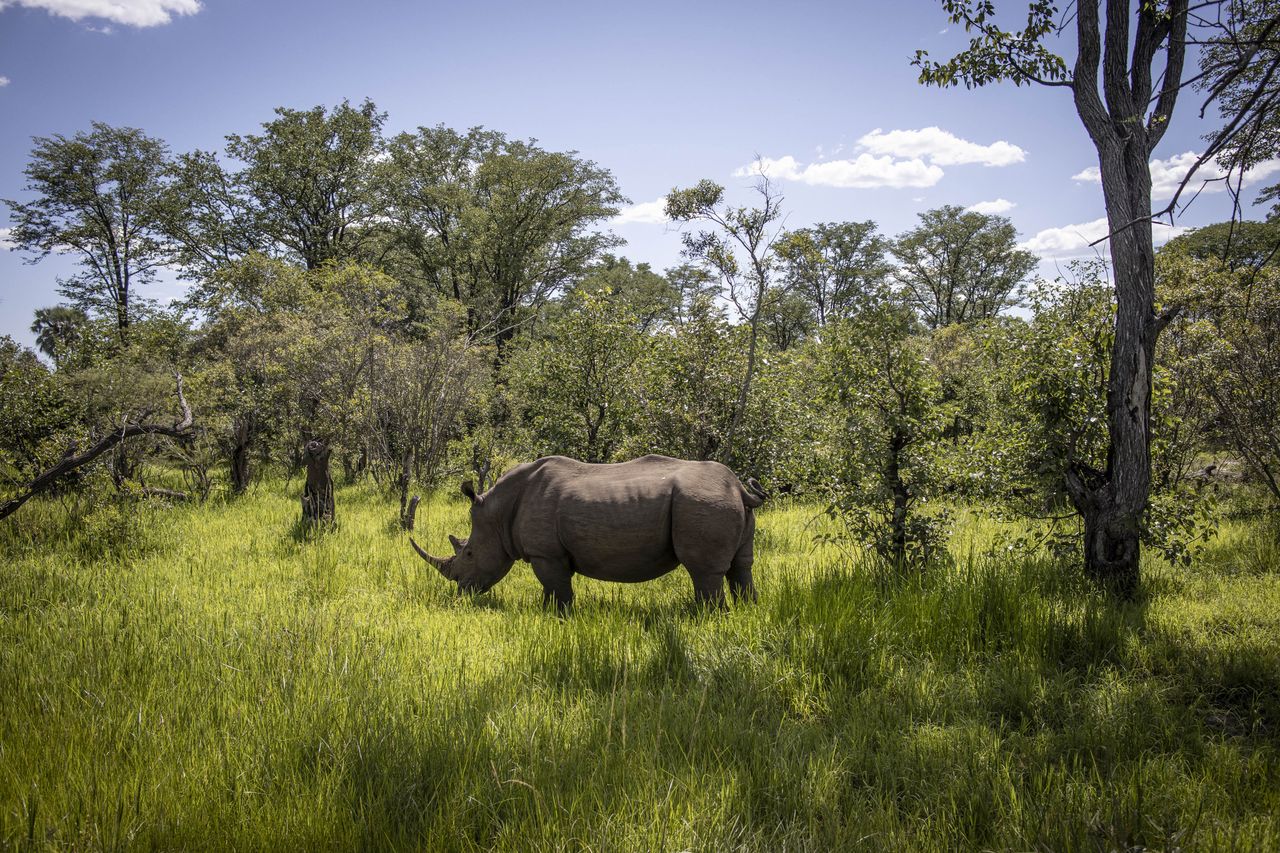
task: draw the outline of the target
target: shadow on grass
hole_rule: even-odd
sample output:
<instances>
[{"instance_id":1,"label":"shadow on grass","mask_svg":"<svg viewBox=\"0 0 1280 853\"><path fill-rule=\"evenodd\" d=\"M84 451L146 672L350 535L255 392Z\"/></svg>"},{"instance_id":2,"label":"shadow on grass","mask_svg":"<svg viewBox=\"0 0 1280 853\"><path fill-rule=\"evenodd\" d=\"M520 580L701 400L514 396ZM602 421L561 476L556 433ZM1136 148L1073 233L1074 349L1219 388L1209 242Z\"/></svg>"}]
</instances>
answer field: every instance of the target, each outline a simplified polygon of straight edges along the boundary
<instances>
[{"instance_id":1,"label":"shadow on grass","mask_svg":"<svg viewBox=\"0 0 1280 853\"><path fill-rule=\"evenodd\" d=\"M317 541L323 537L336 532L340 529L337 521L327 522L323 521L319 522L296 518L286 534L286 539L298 544Z\"/></svg>"}]
</instances>

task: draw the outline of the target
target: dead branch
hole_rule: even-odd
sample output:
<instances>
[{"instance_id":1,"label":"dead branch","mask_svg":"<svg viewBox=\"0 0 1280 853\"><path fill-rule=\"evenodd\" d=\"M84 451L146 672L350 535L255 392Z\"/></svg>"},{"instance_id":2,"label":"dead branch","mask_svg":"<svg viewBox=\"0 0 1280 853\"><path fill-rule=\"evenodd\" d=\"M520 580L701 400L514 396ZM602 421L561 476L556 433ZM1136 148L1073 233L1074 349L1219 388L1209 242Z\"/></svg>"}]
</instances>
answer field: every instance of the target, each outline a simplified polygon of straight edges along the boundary
<instances>
[{"instance_id":1,"label":"dead branch","mask_svg":"<svg viewBox=\"0 0 1280 853\"><path fill-rule=\"evenodd\" d=\"M77 455L73 447L62 460L33 479L22 493L0 505L0 520L8 517L32 497L49 489L62 478L89 463L128 438L144 435L160 435L183 441L190 440L193 414L184 396L181 374L175 374L177 396L180 404L182 416L173 426L141 422L132 422L125 418L120 429L114 429L86 451Z\"/></svg>"}]
</instances>

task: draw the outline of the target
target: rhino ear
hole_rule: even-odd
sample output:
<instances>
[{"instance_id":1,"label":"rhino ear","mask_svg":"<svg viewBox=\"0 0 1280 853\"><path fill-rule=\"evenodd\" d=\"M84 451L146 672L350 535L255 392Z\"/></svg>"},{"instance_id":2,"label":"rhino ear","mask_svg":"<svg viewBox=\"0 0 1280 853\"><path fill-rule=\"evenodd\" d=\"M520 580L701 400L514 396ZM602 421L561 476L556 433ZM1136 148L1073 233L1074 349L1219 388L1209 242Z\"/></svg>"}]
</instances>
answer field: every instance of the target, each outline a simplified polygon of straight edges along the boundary
<instances>
[{"instance_id":1,"label":"rhino ear","mask_svg":"<svg viewBox=\"0 0 1280 853\"><path fill-rule=\"evenodd\" d=\"M473 484L468 480L462 482L460 487L462 494L469 498L473 505L479 506L483 501L476 493Z\"/></svg>"},{"instance_id":2,"label":"rhino ear","mask_svg":"<svg viewBox=\"0 0 1280 853\"><path fill-rule=\"evenodd\" d=\"M464 543L451 534L449 534L448 537L454 549L455 554L461 551Z\"/></svg>"}]
</instances>

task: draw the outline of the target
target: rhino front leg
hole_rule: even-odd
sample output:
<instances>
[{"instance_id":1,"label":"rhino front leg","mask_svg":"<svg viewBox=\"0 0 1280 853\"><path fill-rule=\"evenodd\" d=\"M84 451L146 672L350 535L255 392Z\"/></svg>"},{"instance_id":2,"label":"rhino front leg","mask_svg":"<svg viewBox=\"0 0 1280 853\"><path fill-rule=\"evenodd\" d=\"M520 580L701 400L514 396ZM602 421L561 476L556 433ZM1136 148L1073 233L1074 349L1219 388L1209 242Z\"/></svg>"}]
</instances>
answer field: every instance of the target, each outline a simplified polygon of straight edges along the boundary
<instances>
[{"instance_id":1,"label":"rhino front leg","mask_svg":"<svg viewBox=\"0 0 1280 853\"><path fill-rule=\"evenodd\" d=\"M558 613L563 615L571 609L574 597L571 581L572 572L567 565L553 560L535 559L531 561L535 575L544 588L542 601L544 609L554 600Z\"/></svg>"}]
</instances>

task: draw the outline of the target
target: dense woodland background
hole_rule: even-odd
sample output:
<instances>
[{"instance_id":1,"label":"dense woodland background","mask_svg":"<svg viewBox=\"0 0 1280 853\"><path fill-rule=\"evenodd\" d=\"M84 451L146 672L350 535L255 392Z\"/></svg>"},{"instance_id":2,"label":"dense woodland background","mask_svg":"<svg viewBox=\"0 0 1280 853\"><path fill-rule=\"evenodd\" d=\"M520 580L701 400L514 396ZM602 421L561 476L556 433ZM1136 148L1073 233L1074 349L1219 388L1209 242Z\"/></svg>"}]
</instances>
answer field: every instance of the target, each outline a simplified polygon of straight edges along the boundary
<instances>
[{"instance_id":1,"label":"dense woodland background","mask_svg":"<svg viewBox=\"0 0 1280 853\"><path fill-rule=\"evenodd\" d=\"M307 441L325 442L343 481L370 479L406 503L412 491L471 476L486 484L514 462L553 453L605 463L649 453L722 461L776 493L810 496L843 521L851 542L897 562L925 562L946 533L950 506L968 502L1000 515L1054 520L1046 535L1066 548L1077 533L1064 483L1069 467L1107 468L1106 393L1114 323L1113 289L1103 261L1074 263L1052 282L1036 279L1038 258L1020 249L1010 220L951 207L926 211L914 230L885 236L869 218L785 230L785 201L764 175L749 206L734 207L710 180L668 194L668 215L683 234L687 264L660 272L620 256L606 223L623 198L607 168L492 131L428 127L386 139L375 104L278 110L257 135L228 137L224 152L174 153L141 130L96 124L80 134L36 139L27 171L32 199L13 202L14 240L34 257L68 251L82 262L80 274L57 283L65 302L36 312L39 356L6 339L0 397L0 477L16 497L39 475L130 424L171 424L180 418L173 377L181 373L195 424L189 435L132 436L51 488L85 508L150 496L200 500L243 492L264 471L299 473ZM1160 337L1152 407L1153 496L1143 532L1146 541L1181 559L1212 530L1211 516L1224 497L1233 512L1274 512L1280 504L1280 346L1280 223L1245 221L1199 229L1161 248L1157 262L1158 299L1184 308ZM163 274L191 282L186 299L166 306L148 300L146 284Z\"/></svg>"}]
</instances>

